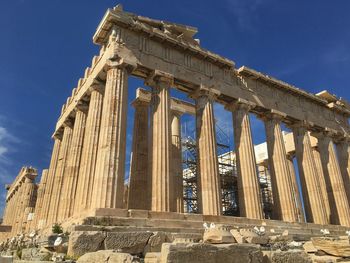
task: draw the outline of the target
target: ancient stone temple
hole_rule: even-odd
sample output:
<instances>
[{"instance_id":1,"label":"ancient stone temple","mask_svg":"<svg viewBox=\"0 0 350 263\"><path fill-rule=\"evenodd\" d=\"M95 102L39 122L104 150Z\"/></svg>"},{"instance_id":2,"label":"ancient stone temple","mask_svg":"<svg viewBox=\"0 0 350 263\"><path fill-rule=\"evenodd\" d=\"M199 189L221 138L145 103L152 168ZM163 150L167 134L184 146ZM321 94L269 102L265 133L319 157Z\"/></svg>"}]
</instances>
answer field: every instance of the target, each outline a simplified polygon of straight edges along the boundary
<instances>
[{"instance_id":1,"label":"ancient stone temple","mask_svg":"<svg viewBox=\"0 0 350 263\"><path fill-rule=\"evenodd\" d=\"M25 167L8 190L4 224L11 224L13 234L31 230L49 231L53 223L61 223L64 228L76 230L81 226L103 224L134 227L192 228L206 221L234 224L277 224L265 219L258 179L259 169L268 169L271 179L273 202L273 219L280 220L280 225L287 227L297 224L301 229L311 227L318 229L325 225L333 231L345 231L350 225L350 183L349 128L350 105L344 100L325 91L313 94L244 66L236 68L233 61L202 48L195 36L197 29L189 26L156 20L126 12L119 5L106 12L93 37L94 43L100 46L100 54L93 57L91 66L87 68L63 106L53 134L53 147L51 159L48 169L44 171L40 181L32 224L26 224L26 215L32 212L34 197L22 202L21 209L18 202L23 191L37 191L34 182L36 171ZM213 103L220 103L232 114L239 206L239 217L223 217L221 183L219 173L215 120ZM198 214L184 213L182 167L181 118L184 113L195 116L197 156ZM127 196L124 189L126 152L128 81L131 76L143 79L150 91L139 89L131 106L135 108L134 124L133 137L129 186ZM257 160L254 150L249 114L255 114L265 123L266 137L266 158ZM171 88L186 93L193 103L170 97ZM293 131L286 135L282 132L282 123ZM296 168L300 177L301 194L297 183ZM294 168L293 160L298 163Z\"/></svg>"}]
</instances>

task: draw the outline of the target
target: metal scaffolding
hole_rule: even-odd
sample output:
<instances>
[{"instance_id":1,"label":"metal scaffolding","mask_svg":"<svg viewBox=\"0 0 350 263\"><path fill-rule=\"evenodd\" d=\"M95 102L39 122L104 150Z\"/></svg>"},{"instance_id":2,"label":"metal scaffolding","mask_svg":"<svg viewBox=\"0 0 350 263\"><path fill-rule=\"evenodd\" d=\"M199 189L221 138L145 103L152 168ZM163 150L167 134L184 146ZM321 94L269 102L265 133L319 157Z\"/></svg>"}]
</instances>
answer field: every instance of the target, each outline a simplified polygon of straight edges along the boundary
<instances>
[{"instance_id":1,"label":"metal scaffolding","mask_svg":"<svg viewBox=\"0 0 350 263\"><path fill-rule=\"evenodd\" d=\"M235 216L239 216L239 208L236 164L235 153L230 150L229 136L223 130L220 126L216 124L217 146L217 150L222 197L222 207L223 215ZM183 182L184 204L184 211L188 213L198 213L197 176L197 149L196 140L185 132L185 135L182 140L183 164ZM261 191L261 197L265 218L271 218L272 204L272 197L270 176L267 168L263 169L258 166L258 174Z\"/></svg>"}]
</instances>

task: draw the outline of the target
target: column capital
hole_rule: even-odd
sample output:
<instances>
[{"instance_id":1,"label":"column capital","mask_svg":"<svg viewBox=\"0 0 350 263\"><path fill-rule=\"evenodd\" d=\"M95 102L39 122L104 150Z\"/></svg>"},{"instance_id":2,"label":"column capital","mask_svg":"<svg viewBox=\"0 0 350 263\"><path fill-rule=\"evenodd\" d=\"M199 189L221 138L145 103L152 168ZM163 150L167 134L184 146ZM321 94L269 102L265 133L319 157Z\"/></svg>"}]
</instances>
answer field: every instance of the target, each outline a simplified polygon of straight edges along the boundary
<instances>
[{"instance_id":1,"label":"column capital","mask_svg":"<svg viewBox=\"0 0 350 263\"><path fill-rule=\"evenodd\" d=\"M150 104L150 102L142 99L143 98L138 98L134 99L131 103L131 105L135 108L142 106L148 107Z\"/></svg>"},{"instance_id":2,"label":"column capital","mask_svg":"<svg viewBox=\"0 0 350 263\"><path fill-rule=\"evenodd\" d=\"M137 66L134 62L126 60L127 59L122 58L119 58L115 59L111 59L107 60L105 67L106 67L106 71L108 71L111 69L116 69L116 68L120 69L124 69L130 74Z\"/></svg>"},{"instance_id":3,"label":"column capital","mask_svg":"<svg viewBox=\"0 0 350 263\"><path fill-rule=\"evenodd\" d=\"M174 77L172 74L162 71L158 70L154 70L146 79L145 81L145 85L155 88L163 88L161 87L167 88L174 85Z\"/></svg>"},{"instance_id":4,"label":"column capital","mask_svg":"<svg viewBox=\"0 0 350 263\"><path fill-rule=\"evenodd\" d=\"M312 131L311 134L314 137L318 139L323 139L325 138L332 139L336 137L338 133L337 131L327 127L323 128L325 129L321 129L317 131Z\"/></svg>"},{"instance_id":5,"label":"column capital","mask_svg":"<svg viewBox=\"0 0 350 263\"><path fill-rule=\"evenodd\" d=\"M98 79L94 79L93 82L89 88L89 92L91 92L95 90L101 93L102 93L102 92L104 89L105 82L102 81Z\"/></svg>"},{"instance_id":6,"label":"column capital","mask_svg":"<svg viewBox=\"0 0 350 263\"><path fill-rule=\"evenodd\" d=\"M214 100L221 94L220 91L219 91L212 87L206 86L202 84L201 83L200 87L195 90L189 94L189 97L193 99L197 99L201 97L207 97L212 100Z\"/></svg>"},{"instance_id":7,"label":"column capital","mask_svg":"<svg viewBox=\"0 0 350 263\"><path fill-rule=\"evenodd\" d=\"M306 130L308 130L314 126L314 123L304 120L300 120L302 121L296 121L288 125L291 129L295 129L302 128Z\"/></svg>"},{"instance_id":8,"label":"column capital","mask_svg":"<svg viewBox=\"0 0 350 263\"><path fill-rule=\"evenodd\" d=\"M180 117L186 112L182 109L177 107L171 107L171 113L176 116L179 117Z\"/></svg>"},{"instance_id":9,"label":"column capital","mask_svg":"<svg viewBox=\"0 0 350 263\"><path fill-rule=\"evenodd\" d=\"M77 104L75 108L74 109L75 112L80 111L85 112L83 113L87 113L89 108L88 102L87 104L85 101L80 100Z\"/></svg>"},{"instance_id":10,"label":"column capital","mask_svg":"<svg viewBox=\"0 0 350 263\"><path fill-rule=\"evenodd\" d=\"M241 98L237 98L239 99L235 100L232 102L225 105L225 109L230 111L234 111L241 110L247 111L247 112L256 107L256 104L254 103Z\"/></svg>"},{"instance_id":11,"label":"column capital","mask_svg":"<svg viewBox=\"0 0 350 263\"><path fill-rule=\"evenodd\" d=\"M338 144L339 143L350 143L350 134L346 133L337 133L334 137L334 142Z\"/></svg>"},{"instance_id":12,"label":"column capital","mask_svg":"<svg viewBox=\"0 0 350 263\"><path fill-rule=\"evenodd\" d=\"M264 121L273 120L279 123L287 117L287 114L284 113L280 111L273 109L272 109L267 112L259 114L258 117L259 118Z\"/></svg>"},{"instance_id":13,"label":"column capital","mask_svg":"<svg viewBox=\"0 0 350 263\"><path fill-rule=\"evenodd\" d=\"M62 125L64 128L69 127L69 128L73 128L74 124L74 120L71 118L67 118L63 123L63 125Z\"/></svg>"}]
</instances>

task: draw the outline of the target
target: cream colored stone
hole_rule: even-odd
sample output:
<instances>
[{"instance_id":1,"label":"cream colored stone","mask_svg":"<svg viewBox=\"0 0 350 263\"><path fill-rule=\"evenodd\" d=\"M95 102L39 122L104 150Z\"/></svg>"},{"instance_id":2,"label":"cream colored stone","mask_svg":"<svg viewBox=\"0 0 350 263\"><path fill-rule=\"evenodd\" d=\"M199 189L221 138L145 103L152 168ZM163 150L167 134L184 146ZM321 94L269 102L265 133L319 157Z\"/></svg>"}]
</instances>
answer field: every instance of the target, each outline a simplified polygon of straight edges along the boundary
<instances>
[{"instance_id":1,"label":"cream colored stone","mask_svg":"<svg viewBox=\"0 0 350 263\"><path fill-rule=\"evenodd\" d=\"M135 100L132 104L135 109L135 113L133 133L132 154L130 166L129 188L128 197L128 209L138 209L149 210L151 207L151 200L149 200L149 193L143 189L148 189L149 185L147 184L151 184L151 177L148 172L148 127L149 103L141 100Z\"/></svg>"},{"instance_id":2,"label":"cream colored stone","mask_svg":"<svg viewBox=\"0 0 350 263\"><path fill-rule=\"evenodd\" d=\"M290 172L287 159L286 151L282 134L280 123L285 116L281 113L272 112L272 113L264 117L268 150L272 189L274 205L274 210L275 218L285 221L293 222L297 222L297 212Z\"/></svg>"},{"instance_id":3,"label":"cream colored stone","mask_svg":"<svg viewBox=\"0 0 350 263\"><path fill-rule=\"evenodd\" d=\"M213 95L209 92L200 90L195 96L196 102L196 123L197 145L198 149L197 164L199 168L198 185L198 204L200 212L205 215L221 215L222 212L221 201L220 180L216 146L217 146L214 114L213 107Z\"/></svg>"},{"instance_id":4,"label":"cream colored stone","mask_svg":"<svg viewBox=\"0 0 350 263\"><path fill-rule=\"evenodd\" d=\"M255 157L250 124L249 111L254 105L245 102L240 100L235 104L231 105L227 108L233 111L234 140L236 148L238 181L238 190L239 198L240 216L257 219L262 219L263 217L259 186L257 174Z\"/></svg>"},{"instance_id":5,"label":"cream colored stone","mask_svg":"<svg viewBox=\"0 0 350 263\"><path fill-rule=\"evenodd\" d=\"M105 90L103 102L102 115L99 139L93 190L92 193L92 208L123 208L123 202L125 167L126 128L127 112L128 85L128 72L124 65L117 65L116 67L112 67L108 70Z\"/></svg>"},{"instance_id":6,"label":"cream colored stone","mask_svg":"<svg viewBox=\"0 0 350 263\"><path fill-rule=\"evenodd\" d=\"M320 188L317 179L317 172L311 146L309 135L305 126L302 122L301 124L296 124L293 128L293 133L295 142L296 150L296 155L298 163L300 180L301 180L302 190L304 201L304 207L305 209L307 222L313 222L319 224L327 224L328 222Z\"/></svg>"},{"instance_id":7,"label":"cream colored stone","mask_svg":"<svg viewBox=\"0 0 350 263\"><path fill-rule=\"evenodd\" d=\"M151 189L152 193L151 210L154 211L167 212L171 211L171 205L173 198L173 177L171 173L170 161L171 155L171 123L170 100L170 87L173 81L171 74L165 74L162 72L155 71L148 81L150 86L152 86L151 113L151 119L152 153L150 157L152 161L150 169L152 177L152 185Z\"/></svg>"},{"instance_id":8,"label":"cream colored stone","mask_svg":"<svg viewBox=\"0 0 350 263\"><path fill-rule=\"evenodd\" d=\"M74 208L74 215L79 215L83 211L91 208L92 198L92 194L94 186L94 182L95 175L98 144L100 130L102 109L103 96L100 85L94 85L91 93L88 113L86 121L86 124L81 161L79 172L77 189Z\"/></svg>"},{"instance_id":9,"label":"cream colored stone","mask_svg":"<svg viewBox=\"0 0 350 263\"><path fill-rule=\"evenodd\" d=\"M319 147L323 171L325 179L326 189L327 187L328 200L330 204L330 222L333 224L339 224L345 226L350 226L350 209L339 165L337 158L332 140L329 134L325 133L317 133L318 143L318 147Z\"/></svg>"}]
</instances>

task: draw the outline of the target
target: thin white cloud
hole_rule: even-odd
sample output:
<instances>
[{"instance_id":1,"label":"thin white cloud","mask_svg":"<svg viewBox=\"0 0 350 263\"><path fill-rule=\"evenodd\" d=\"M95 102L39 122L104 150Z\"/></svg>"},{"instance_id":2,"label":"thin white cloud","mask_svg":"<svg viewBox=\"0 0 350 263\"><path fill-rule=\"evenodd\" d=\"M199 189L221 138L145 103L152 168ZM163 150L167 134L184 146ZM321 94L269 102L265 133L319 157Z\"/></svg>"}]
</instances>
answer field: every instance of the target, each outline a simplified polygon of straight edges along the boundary
<instances>
[{"instance_id":1,"label":"thin white cloud","mask_svg":"<svg viewBox=\"0 0 350 263\"><path fill-rule=\"evenodd\" d=\"M5 118L1 116L0 117L0 171L0 184L8 183L17 175L10 172L13 162L9 157L10 153L15 151L16 147L20 140L9 131L5 126L4 122Z\"/></svg>"},{"instance_id":2,"label":"thin white cloud","mask_svg":"<svg viewBox=\"0 0 350 263\"><path fill-rule=\"evenodd\" d=\"M256 18L255 14L256 14L258 10L261 5L266 3L267 0L243 0L245 1L239 0L226 0L227 5L228 9L234 16L240 28L246 30L254 30L254 20L252 19Z\"/></svg>"}]
</instances>

